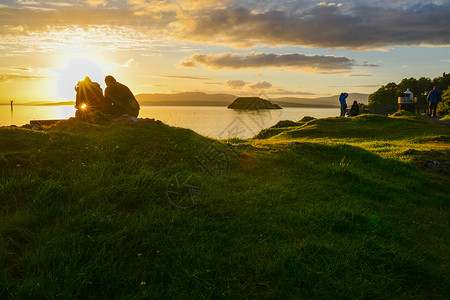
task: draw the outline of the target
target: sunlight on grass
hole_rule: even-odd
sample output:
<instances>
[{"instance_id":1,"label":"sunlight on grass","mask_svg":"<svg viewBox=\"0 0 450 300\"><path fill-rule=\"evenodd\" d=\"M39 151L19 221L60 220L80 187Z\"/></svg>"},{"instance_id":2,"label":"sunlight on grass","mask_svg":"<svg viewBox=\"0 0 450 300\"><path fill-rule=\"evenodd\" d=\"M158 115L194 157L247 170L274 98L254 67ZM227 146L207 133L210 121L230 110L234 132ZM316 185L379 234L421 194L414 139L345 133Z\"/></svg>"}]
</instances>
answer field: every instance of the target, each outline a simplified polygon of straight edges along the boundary
<instances>
[{"instance_id":1,"label":"sunlight on grass","mask_svg":"<svg viewBox=\"0 0 450 300\"><path fill-rule=\"evenodd\" d=\"M132 126L125 122L97 124L78 122L72 119L41 131L12 128L0 128L3 143L0 147L0 259L0 298L170 298L182 295L188 298L214 297L247 298L439 298L448 293L447 275L449 186L447 175L436 173L439 169L421 170L421 163L435 160L443 166L449 151L449 127L415 119L362 116L351 120L328 119L286 123L287 127L267 129L260 138L219 141L203 137L190 130L172 127L150 120L143 120ZM172 195L189 196L192 204L188 209L174 205Z\"/></svg>"}]
</instances>

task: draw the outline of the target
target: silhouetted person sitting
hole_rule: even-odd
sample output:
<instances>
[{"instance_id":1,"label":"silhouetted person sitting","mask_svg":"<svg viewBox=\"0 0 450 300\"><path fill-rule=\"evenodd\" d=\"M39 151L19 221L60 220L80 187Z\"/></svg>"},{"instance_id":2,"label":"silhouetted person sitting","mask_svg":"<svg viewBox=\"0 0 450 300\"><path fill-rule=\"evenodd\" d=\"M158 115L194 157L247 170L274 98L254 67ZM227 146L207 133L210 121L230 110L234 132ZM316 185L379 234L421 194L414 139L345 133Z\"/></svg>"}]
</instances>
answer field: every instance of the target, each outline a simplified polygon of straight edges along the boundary
<instances>
[{"instance_id":1,"label":"silhouetted person sitting","mask_svg":"<svg viewBox=\"0 0 450 300\"><path fill-rule=\"evenodd\" d=\"M105 90L105 100L112 103L112 114L119 116L124 114L128 114L129 116L136 117L138 116L140 107L135 97L131 91L128 87L116 81L114 77L110 75L105 77L105 82L107 86Z\"/></svg>"},{"instance_id":2,"label":"silhouetted person sitting","mask_svg":"<svg viewBox=\"0 0 450 300\"><path fill-rule=\"evenodd\" d=\"M79 83L75 86L76 94L76 102L75 107L77 110L75 116L78 117L83 111L85 112L99 110L106 114L110 113L111 104L108 104L105 100L101 86L96 82L92 82L90 78L87 75L83 80L78 82Z\"/></svg>"},{"instance_id":3,"label":"silhouetted person sitting","mask_svg":"<svg viewBox=\"0 0 450 300\"><path fill-rule=\"evenodd\" d=\"M352 117L353 116L357 116L359 113L359 107L357 101L354 101L352 105L349 113L348 116Z\"/></svg>"}]
</instances>

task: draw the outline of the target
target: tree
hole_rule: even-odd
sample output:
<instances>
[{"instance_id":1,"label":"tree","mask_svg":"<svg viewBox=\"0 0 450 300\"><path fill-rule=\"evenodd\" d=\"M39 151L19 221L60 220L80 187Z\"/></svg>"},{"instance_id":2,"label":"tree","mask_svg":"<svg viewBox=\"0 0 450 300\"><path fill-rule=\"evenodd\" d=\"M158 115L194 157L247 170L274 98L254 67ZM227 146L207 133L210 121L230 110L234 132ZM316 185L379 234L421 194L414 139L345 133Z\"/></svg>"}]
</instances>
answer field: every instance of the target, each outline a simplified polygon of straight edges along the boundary
<instances>
[{"instance_id":1,"label":"tree","mask_svg":"<svg viewBox=\"0 0 450 300\"><path fill-rule=\"evenodd\" d=\"M421 77L417 82L418 87L417 94L418 102L426 102L426 99L429 92L432 88L432 83L430 78Z\"/></svg>"},{"instance_id":2,"label":"tree","mask_svg":"<svg viewBox=\"0 0 450 300\"><path fill-rule=\"evenodd\" d=\"M380 106L394 103L394 105L397 101L396 97L397 91L397 85L393 82L392 82L385 85L380 88L375 92L373 94L369 95L368 101L368 105L371 106Z\"/></svg>"},{"instance_id":3,"label":"tree","mask_svg":"<svg viewBox=\"0 0 450 300\"><path fill-rule=\"evenodd\" d=\"M446 75L447 76L434 78L432 82L432 86L437 86L437 89L442 92L448 89L450 85L450 76Z\"/></svg>"},{"instance_id":4,"label":"tree","mask_svg":"<svg viewBox=\"0 0 450 300\"><path fill-rule=\"evenodd\" d=\"M415 97L417 97L417 101L420 106L426 106L426 99L429 92L435 85L439 91L446 91L450 85L450 78L449 74L444 73L442 77L437 77L432 80L430 78L422 77L418 79L412 78L405 78L398 84L392 82L382 86L376 91L373 94L369 95L368 104L370 107L374 108L382 106L388 106L393 107L397 105L398 97L409 88L413 92Z\"/></svg>"},{"instance_id":5,"label":"tree","mask_svg":"<svg viewBox=\"0 0 450 300\"><path fill-rule=\"evenodd\" d=\"M442 99L441 103L438 104L437 114L440 115L449 115L450 113L450 88L448 88L448 89L444 91L442 95Z\"/></svg>"}]
</instances>

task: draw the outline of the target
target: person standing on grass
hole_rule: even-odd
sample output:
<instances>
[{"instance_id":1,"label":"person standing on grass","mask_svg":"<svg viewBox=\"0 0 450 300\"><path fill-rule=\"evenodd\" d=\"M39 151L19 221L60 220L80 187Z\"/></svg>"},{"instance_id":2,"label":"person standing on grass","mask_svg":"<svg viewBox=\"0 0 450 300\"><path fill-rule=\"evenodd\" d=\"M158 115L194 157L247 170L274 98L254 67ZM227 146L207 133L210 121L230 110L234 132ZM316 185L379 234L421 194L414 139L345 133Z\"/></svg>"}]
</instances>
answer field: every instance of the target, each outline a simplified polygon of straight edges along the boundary
<instances>
[{"instance_id":1,"label":"person standing on grass","mask_svg":"<svg viewBox=\"0 0 450 300\"><path fill-rule=\"evenodd\" d=\"M105 77L105 82L107 86L105 89L105 97L106 101L112 103L112 115L121 116L119 115L127 114L133 117L137 117L139 113L140 106L135 97L131 91L128 87L116 81L114 77L110 75Z\"/></svg>"},{"instance_id":2,"label":"person standing on grass","mask_svg":"<svg viewBox=\"0 0 450 300\"><path fill-rule=\"evenodd\" d=\"M345 117L347 107L346 100L347 96L348 98L348 93L346 93L342 92L339 98L341 108L341 112L340 117Z\"/></svg>"},{"instance_id":3,"label":"person standing on grass","mask_svg":"<svg viewBox=\"0 0 450 300\"><path fill-rule=\"evenodd\" d=\"M438 103L442 100L440 92L438 91L436 86L434 86L432 91L428 94L427 101L429 102L429 106L428 115L431 116L433 112L433 117L436 117L436 111Z\"/></svg>"}]
</instances>

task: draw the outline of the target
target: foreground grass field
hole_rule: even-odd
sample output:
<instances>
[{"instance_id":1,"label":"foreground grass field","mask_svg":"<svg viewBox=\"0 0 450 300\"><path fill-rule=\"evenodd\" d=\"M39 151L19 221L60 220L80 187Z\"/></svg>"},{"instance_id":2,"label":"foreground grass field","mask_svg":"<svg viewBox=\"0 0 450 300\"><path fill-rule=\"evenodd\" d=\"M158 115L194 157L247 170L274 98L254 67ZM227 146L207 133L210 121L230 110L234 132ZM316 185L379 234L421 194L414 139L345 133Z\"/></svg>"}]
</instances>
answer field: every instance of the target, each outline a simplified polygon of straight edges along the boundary
<instances>
[{"instance_id":1,"label":"foreground grass field","mask_svg":"<svg viewBox=\"0 0 450 300\"><path fill-rule=\"evenodd\" d=\"M0 128L0 298L107 298L139 299L150 298L413 298L449 299L449 178L450 128L418 117L363 115L355 118L335 118L298 122L284 121L262 132L255 139L218 141L203 137L189 130L171 127L148 119L130 125L127 120L101 124L84 123L71 119L53 127L38 131L16 128Z\"/></svg>"}]
</instances>

